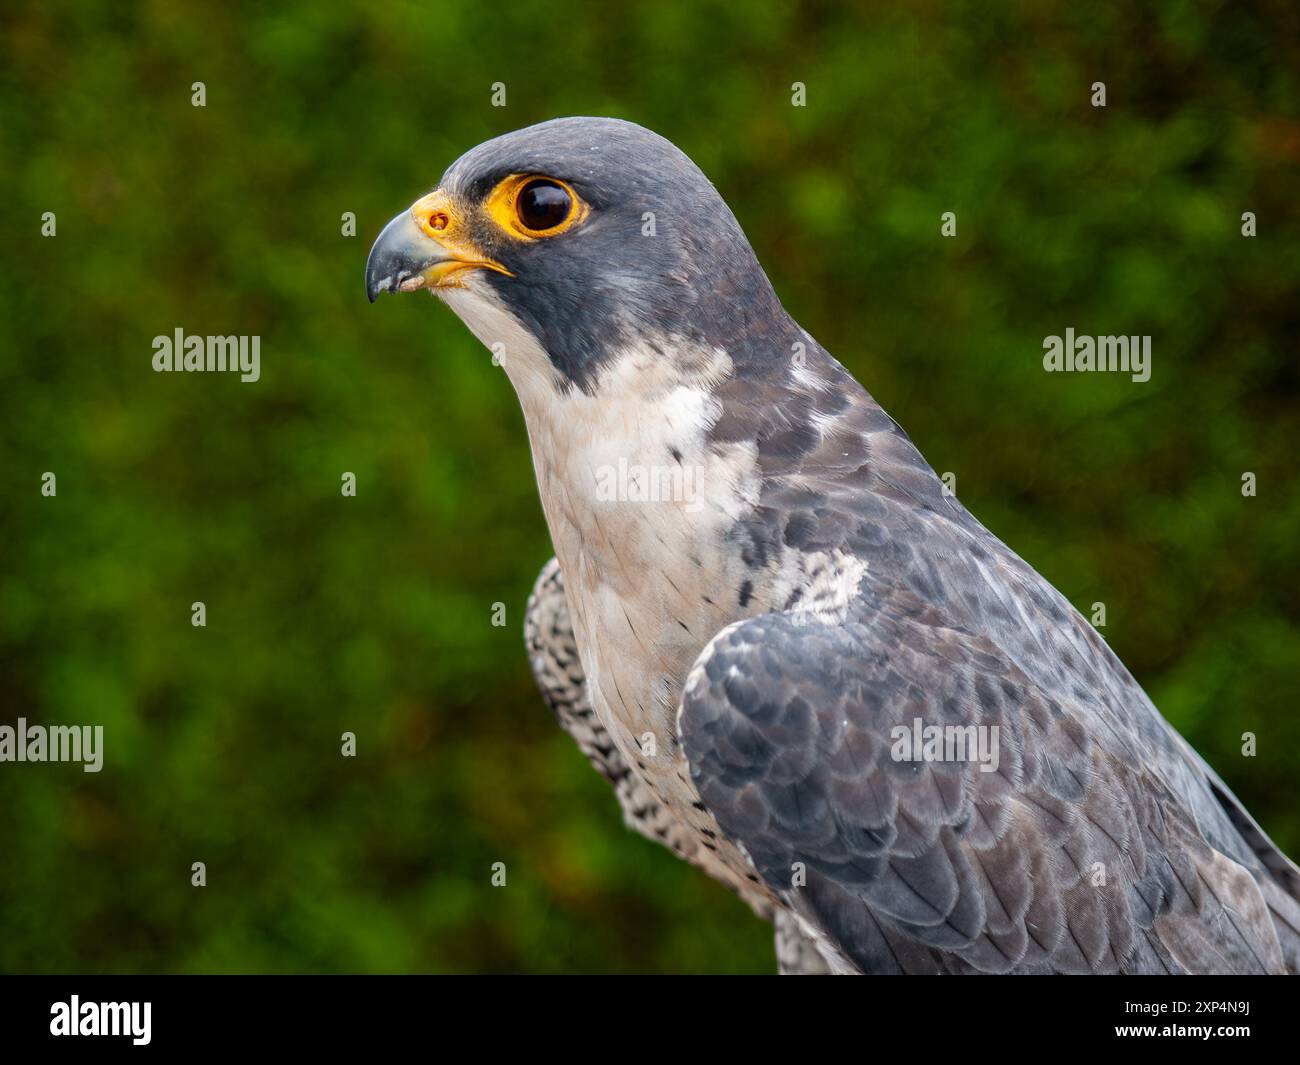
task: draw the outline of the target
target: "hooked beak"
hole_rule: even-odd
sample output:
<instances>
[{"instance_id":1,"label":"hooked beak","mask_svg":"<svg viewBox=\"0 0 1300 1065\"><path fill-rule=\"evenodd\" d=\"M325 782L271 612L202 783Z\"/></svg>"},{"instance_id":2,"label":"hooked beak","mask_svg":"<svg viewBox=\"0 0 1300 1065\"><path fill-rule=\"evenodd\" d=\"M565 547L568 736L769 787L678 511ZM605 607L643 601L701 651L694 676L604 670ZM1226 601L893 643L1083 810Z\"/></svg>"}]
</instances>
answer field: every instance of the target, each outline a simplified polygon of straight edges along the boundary
<instances>
[{"instance_id":1,"label":"hooked beak","mask_svg":"<svg viewBox=\"0 0 1300 1065\"><path fill-rule=\"evenodd\" d=\"M371 248L366 265L366 293L372 303L380 291L393 293L461 286L459 275L470 269L485 268L513 276L505 267L484 255L462 234L465 228L455 217L450 200L440 189L418 201L387 224Z\"/></svg>"}]
</instances>

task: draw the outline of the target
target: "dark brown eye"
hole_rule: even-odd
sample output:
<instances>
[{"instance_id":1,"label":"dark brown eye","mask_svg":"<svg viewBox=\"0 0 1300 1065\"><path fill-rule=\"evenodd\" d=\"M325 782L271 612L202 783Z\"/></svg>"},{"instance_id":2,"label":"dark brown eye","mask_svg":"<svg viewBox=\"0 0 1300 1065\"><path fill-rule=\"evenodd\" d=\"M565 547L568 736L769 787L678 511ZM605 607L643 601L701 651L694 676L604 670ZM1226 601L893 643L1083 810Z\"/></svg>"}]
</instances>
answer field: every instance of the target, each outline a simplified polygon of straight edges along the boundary
<instances>
[{"instance_id":1,"label":"dark brown eye","mask_svg":"<svg viewBox=\"0 0 1300 1065\"><path fill-rule=\"evenodd\" d=\"M536 179L528 182L520 191L517 200L517 213L520 222L525 229L537 232L549 230L561 225L568 219L573 207L572 197L567 190L556 182L545 179Z\"/></svg>"}]
</instances>

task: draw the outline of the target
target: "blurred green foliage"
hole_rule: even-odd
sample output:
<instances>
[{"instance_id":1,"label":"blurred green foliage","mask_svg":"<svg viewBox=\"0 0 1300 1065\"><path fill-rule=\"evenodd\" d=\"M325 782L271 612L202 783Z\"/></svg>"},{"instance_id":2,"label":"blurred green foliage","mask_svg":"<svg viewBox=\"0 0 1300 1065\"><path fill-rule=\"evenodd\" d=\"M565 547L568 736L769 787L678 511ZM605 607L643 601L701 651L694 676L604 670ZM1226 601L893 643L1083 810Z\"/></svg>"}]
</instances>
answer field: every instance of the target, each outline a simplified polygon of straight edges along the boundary
<instances>
[{"instance_id":1,"label":"blurred green foliage","mask_svg":"<svg viewBox=\"0 0 1300 1065\"><path fill-rule=\"evenodd\" d=\"M0 764L0 969L7 971L772 971L770 932L722 889L622 827L614 798L551 720L531 685L520 636L524 598L549 549L517 404L504 377L450 313L421 297L366 304L361 274L370 239L466 148L507 130L566 113L624 116L662 132L696 158L735 210L790 311L868 385L976 513L1085 611L1107 604L1107 637L1165 713L1215 765L1281 845L1300 852L1298 669L1300 662L1297 338L1300 334L1300 13L1290 0L1263 3L844 5L826 3L180 4L32 3L4 11L0 102L5 254L0 286L0 719L105 726L106 768ZM1153 379L1042 373L1042 339L1070 327L1089 334L1153 334ZM151 372L152 337L175 330L262 336L262 380ZM958 237L939 238L941 212L957 212ZM340 733L357 733L359 757L340 758ZM1240 235L1242 211L1257 213L1259 237ZM357 498L340 496L341 472L357 473ZM207 628L190 626L191 602L207 603ZM1242 498L1242 471L1258 474L1258 497ZM1089 105L1092 82L1107 83L1107 108ZM57 473L58 497L40 496L42 472ZM1258 757L1241 757L1242 732L1258 735ZM492 83L506 83L508 107L489 106ZM208 887L189 886L196 860L207 862ZM508 887L489 886L495 861L507 863ZM57 238L40 236L44 211L57 213ZM494 602L507 603L507 628L489 624ZM807 107L791 107L793 82L807 84ZM207 107L190 106L194 81L206 83Z\"/></svg>"}]
</instances>

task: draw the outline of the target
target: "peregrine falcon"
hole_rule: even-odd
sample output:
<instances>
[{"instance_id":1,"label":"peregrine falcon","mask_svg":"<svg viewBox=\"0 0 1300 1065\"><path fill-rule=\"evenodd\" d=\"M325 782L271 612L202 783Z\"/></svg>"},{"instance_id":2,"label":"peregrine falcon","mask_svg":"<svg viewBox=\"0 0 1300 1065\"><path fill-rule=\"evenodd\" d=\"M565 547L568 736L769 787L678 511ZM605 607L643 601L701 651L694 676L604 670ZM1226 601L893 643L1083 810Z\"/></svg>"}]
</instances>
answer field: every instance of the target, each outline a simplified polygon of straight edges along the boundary
<instances>
[{"instance_id":1,"label":"peregrine falcon","mask_svg":"<svg viewBox=\"0 0 1300 1065\"><path fill-rule=\"evenodd\" d=\"M781 971L852 973L1294 973L1300 970L1300 870L1274 845L1214 771L1165 720L1106 643L1059 592L978 522L944 486L897 422L784 309L731 210L703 173L670 141L627 121L567 117L487 140L452 164L436 187L384 227L366 262L367 295L431 289L498 358L522 405L543 509L555 549L531 596L525 632L534 675L560 722L615 789L629 823L729 886L775 926Z\"/></svg>"}]
</instances>

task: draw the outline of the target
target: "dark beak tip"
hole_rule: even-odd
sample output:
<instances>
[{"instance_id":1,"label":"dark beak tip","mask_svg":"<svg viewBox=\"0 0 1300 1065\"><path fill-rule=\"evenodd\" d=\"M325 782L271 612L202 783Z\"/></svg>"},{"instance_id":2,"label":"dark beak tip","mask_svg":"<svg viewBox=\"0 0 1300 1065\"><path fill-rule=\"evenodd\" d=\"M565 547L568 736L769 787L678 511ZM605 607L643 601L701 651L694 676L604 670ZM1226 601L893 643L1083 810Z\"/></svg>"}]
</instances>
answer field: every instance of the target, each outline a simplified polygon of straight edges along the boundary
<instances>
[{"instance_id":1,"label":"dark beak tip","mask_svg":"<svg viewBox=\"0 0 1300 1065\"><path fill-rule=\"evenodd\" d=\"M374 264L368 263L368 268L366 274L366 294L369 302L374 303L377 299L379 294L384 291L393 291L390 284L392 277L391 272L384 276L379 276L381 271L373 268Z\"/></svg>"}]
</instances>

